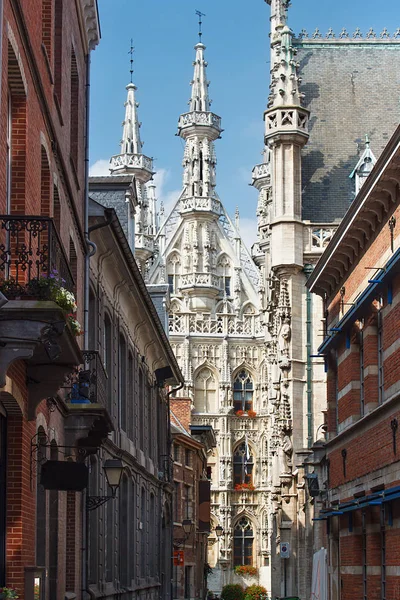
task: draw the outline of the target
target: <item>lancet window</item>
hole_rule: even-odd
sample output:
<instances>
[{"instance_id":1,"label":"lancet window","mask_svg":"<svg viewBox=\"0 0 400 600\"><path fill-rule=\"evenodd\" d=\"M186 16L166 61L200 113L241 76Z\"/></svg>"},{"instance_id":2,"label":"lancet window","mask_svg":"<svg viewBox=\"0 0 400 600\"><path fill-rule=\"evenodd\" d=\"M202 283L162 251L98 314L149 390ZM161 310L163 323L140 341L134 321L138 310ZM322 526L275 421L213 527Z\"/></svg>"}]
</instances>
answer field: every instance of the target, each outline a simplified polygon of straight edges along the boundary
<instances>
[{"instance_id":1,"label":"lancet window","mask_svg":"<svg viewBox=\"0 0 400 600\"><path fill-rule=\"evenodd\" d=\"M253 395L254 389L253 382L249 373L245 370L241 370L237 375L234 381L234 390L233 394L234 408L235 412L240 410L244 411L248 411L253 409Z\"/></svg>"},{"instance_id":2,"label":"lancet window","mask_svg":"<svg viewBox=\"0 0 400 600\"><path fill-rule=\"evenodd\" d=\"M235 449L233 460L233 476L235 486L240 486L244 484L253 484L253 472L254 462L252 453L246 440Z\"/></svg>"},{"instance_id":3,"label":"lancet window","mask_svg":"<svg viewBox=\"0 0 400 600\"><path fill-rule=\"evenodd\" d=\"M252 525L248 518L242 518L237 523L234 530L234 566L247 565L253 565L253 548L254 538Z\"/></svg>"},{"instance_id":4,"label":"lancet window","mask_svg":"<svg viewBox=\"0 0 400 600\"><path fill-rule=\"evenodd\" d=\"M195 385L195 407L196 411L201 413L214 412L216 409L216 381L213 373L209 368L204 368L197 374Z\"/></svg>"}]
</instances>

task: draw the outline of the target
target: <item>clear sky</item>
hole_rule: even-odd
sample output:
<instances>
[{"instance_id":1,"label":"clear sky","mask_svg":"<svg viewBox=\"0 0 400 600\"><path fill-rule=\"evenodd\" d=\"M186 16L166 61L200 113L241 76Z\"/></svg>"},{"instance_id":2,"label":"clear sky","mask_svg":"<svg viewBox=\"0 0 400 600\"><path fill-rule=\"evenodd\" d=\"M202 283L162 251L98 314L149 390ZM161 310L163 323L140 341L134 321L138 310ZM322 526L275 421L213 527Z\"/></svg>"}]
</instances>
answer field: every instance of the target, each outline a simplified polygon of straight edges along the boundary
<instances>
[{"instance_id":1,"label":"clear sky","mask_svg":"<svg viewBox=\"0 0 400 600\"><path fill-rule=\"evenodd\" d=\"M91 109L91 141L90 160L92 174L107 174L107 164L111 155L118 153L124 115L125 87L129 80L129 56L130 38L134 40L134 83L138 86L139 115L142 125L141 132L145 154L154 157L157 172L158 196L169 206L181 189L183 141L176 136L178 115L186 111L193 71L194 45L197 41L197 9L206 14L203 24L203 40L205 44L213 111L222 117L223 138L216 141L217 160L217 192L231 216L238 205L241 216L241 230L245 240L255 239L256 190L249 186L253 166L260 162L263 142L263 113L268 95L269 73L269 6L261 0L98 0L102 37L100 44L92 54ZM344 26L351 34L358 26L365 34L371 26L378 34L385 26L392 34L400 25L400 0L293 0L289 12L289 26L297 33L304 28L310 33L318 26L324 35L331 26L338 35Z\"/></svg>"}]
</instances>

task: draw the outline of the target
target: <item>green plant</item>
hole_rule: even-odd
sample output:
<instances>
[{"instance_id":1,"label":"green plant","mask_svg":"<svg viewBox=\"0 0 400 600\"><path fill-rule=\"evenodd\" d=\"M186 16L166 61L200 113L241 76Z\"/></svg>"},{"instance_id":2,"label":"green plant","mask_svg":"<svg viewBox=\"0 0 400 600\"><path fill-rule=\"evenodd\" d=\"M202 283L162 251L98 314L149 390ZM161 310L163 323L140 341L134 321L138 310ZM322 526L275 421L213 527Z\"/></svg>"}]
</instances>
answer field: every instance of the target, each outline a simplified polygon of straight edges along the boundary
<instances>
[{"instance_id":1,"label":"green plant","mask_svg":"<svg viewBox=\"0 0 400 600\"><path fill-rule=\"evenodd\" d=\"M12 588L4 587L0 589L0 600L12 599L16 599L20 596L17 595L17 590Z\"/></svg>"},{"instance_id":2,"label":"green plant","mask_svg":"<svg viewBox=\"0 0 400 600\"><path fill-rule=\"evenodd\" d=\"M235 573L242 576L247 575L256 575L257 573L257 568L253 566L249 565L240 565L235 567Z\"/></svg>"},{"instance_id":3,"label":"green plant","mask_svg":"<svg viewBox=\"0 0 400 600\"><path fill-rule=\"evenodd\" d=\"M221 600L244 600L244 590L242 586L238 584L228 584L223 587L221 595Z\"/></svg>"},{"instance_id":4,"label":"green plant","mask_svg":"<svg viewBox=\"0 0 400 600\"><path fill-rule=\"evenodd\" d=\"M244 600L267 600L267 590L262 586L255 584L246 588L244 598Z\"/></svg>"}]
</instances>

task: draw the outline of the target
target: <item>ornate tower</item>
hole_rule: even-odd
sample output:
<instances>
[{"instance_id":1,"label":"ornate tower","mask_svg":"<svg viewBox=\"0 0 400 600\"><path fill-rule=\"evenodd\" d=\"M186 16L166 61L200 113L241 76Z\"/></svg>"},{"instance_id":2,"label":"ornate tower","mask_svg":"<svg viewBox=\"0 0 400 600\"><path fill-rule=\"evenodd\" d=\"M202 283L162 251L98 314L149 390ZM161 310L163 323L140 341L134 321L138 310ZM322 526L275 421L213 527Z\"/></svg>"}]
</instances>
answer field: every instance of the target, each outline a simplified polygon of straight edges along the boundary
<instances>
[{"instance_id":1,"label":"ornate tower","mask_svg":"<svg viewBox=\"0 0 400 600\"><path fill-rule=\"evenodd\" d=\"M181 198L179 211L184 223L185 250L181 283L181 287L192 300L192 308L197 311L210 310L213 301L219 293L219 279L215 276L216 256L215 237L212 233L213 225L218 219L221 213L221 205L215 190L216 182L216 158L214 142L221 134L221 118L210 111L210 102L208 92L209 83L206 74L207 63L204 58L205 46L200 42L195 45L194 77L191 83L192 89L188 112L180 116L178 126L178 135L185 140L185 146L183 162L183 192Z\"/></svg>"},{"instance_id":2,"label":"ornate tower","mask_svg":"<svg viewBox=\"0 0 400 600\"><path fill-rule=\"evenodd\" d=\"M154 252L154 238L156 231L155 194L154 185L150 191L147 185L153 175L153 160L142 152L143 142L141 141L140 130L141 124L138 117L138 110L139 104L136 100L137 87L131 82L126 86L127 92L127 99L125 103L125 118L123 122L123 133L120 145L120 154L110 157L111 166L110 170L112 175L133 175L135 178L138 204L135 217L135 237L134 246L136 259L144 277L146 277L146 263L152 256Z\"/></svg>"}]
</instances>

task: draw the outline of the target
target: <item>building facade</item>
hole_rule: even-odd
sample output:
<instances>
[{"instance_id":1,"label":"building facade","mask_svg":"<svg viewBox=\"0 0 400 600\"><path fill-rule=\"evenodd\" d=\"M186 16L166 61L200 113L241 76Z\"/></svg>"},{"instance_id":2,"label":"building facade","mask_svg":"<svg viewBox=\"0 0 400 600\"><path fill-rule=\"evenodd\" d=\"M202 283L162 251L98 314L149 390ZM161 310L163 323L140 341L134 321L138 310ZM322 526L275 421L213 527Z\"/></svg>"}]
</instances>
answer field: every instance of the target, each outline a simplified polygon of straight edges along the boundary
<instances>
[{"instance_id":1,"label":"building facade","mask_svg":"<svg viewBox=\"0 0 400 600\"><path fill-rule=\"evenodd\" d=\"M251 255L241 239L239 213L231 221L216 190L216 146L222 131L220 117L210 110L204 43L196 44L191 98L188 111L179 116L178 134L184 141L182 193L168 216L161 206L157 212L150 159L143 155L134 85L129 84L120 154L111 158L112 175L135 175L140 205L130 226L134 232L135 254L147 285L158 289L160 302L167 311L170 341L186 382L180 396L192 399L192 424L213 426L218 444L208 461L211 472L212 533L209 540L210 588L218 593L227 582L262 583L272 596L288 595L310 596L313 553L325 543L323 533L316 535L313 520L316 514L315 501L307 485L316 444L325 430L326 399L324 361L316 354L323 328L323 302L308 291L304 284L398 123L399 80L388 78L387 110L381 111L378 74L392 65L399 53L399 34L334 31L295 34L288 28L288 0L266 0L271 9L271 90L265 111L264 161L253 169L252 183L259 193L257 207L258 226ZM235 573L235 566L254 566L256 575L245 580ZM290 545L289 558L281 559L281 542ZM219 524L224 531L217 541L215 529Z\"/></svg>"},{"instance_id":2,"label":"building facade","mask_svg":"<svg viewBox=\"0 0 400 600\"><path fill-rule=\"evenodd\" d=\"M60 488L55 472L50 478L43 465L57 465L65 473L69 465L80 471L79 459L90 449L86 438L96 419L105 437L110 426L105 409L89 410L82 422L78 407L71 403L71 382L83 360L79 323L83 321L84 293L82 278L86 248L84 233L85 194L85 143L87 66L90 51L100 40L96 3L90 0L77 2L6 0L0 4L1 91L0 112L0 236L1 240L0 285L3 296L0 314L0 474L0 585L15 589L20 599L47 598L82 598L82 495L71 482Z\"/></svg>"},{"instance_id":3,"label":"building facade","mask_svg":"<svg viewBox=\"0 0 400 600\"><path fill-rule=\"evenodd\" d=\"M163 327L140 273L129 242L127 224L122 225L112 205L119 209L120 203L136 206L136 191L132 176L103 178L90 183L90 207L89 232L96 249L90 261L90 345L101 358L107 401L107 408L114 426L114 431L103 444L100 452L90 460L89 497L98 497L106 492L100 465L110 457L122 459L124 469L117 500L107 502L97 510L89 513L87 590L93 596L112 597L116 594L129 593L131 598L171 598L172 557L172 475L169 457L170 451L169 426L169 402L166 387L176 388L184 382ZM114 189L110 189L111 178Z\"/></svg>"},{"instance_id":4,"label":"building facade","mask_svg":"<svg viewBox=\"0 0 400 600\"><path fill-rule=\"evenodd\" d=\"M259 192L258 208L258 239L253 249L253 255L262 272L263 306L266 315L267 381L270 414L268 436L270 450L268 460L272 472L269 491L270 504L271 564L274 575L269 589L273 596L294 594L305 598L310 596L313 555L324 543L324 533L314 520L321 497L315 498L308 483L312 471L311 462L317 457L325 426L326 400L324 362L317 352L324 326L323 300L311 296L305 284L323 250L328 244L341 220L397 125L399 117L397 102L400 87L395 77L390 83L395 101L385 115L380 114L379 83L370 76L374 65L389 65L399 51L398 32L376 34L372 29L365 36L358 30L351 35L344 29L336 34L330 29L325 36L317 29L312 35L303 30L297 37L288 26L289 1L283 0L266 0L271 9L271 76L270 93L265 114L265 142L264 161L253 169L253 184ZM282 558L281 543L289 547L289 557ZM358 110L361 102L365 110Z\"/></svg>"},{"instance_id":5,"label":"building facade","mask_svg":"<svg viewBox=\"0 0 400 600\"><path fill-rule=\"evenodd\" d=\"M208 537L210 530L210 482L207 476L207 456L216 445L215 437L211 426L191 426L191 399L176 398L171 401L171 421L173 476L174 481L173 514L174 527L173 538L174 554L173 599L202 599L206 597L208 565Z\"/></svg>"},{"instance_id":6,"label":"building facade","mask_svg":"<svg viewBox=\"0 0 400 600\"><path fill-rule=\"evenodd\" d=\"M308 282L308 288L326 299L327 324L323 342L319 350L327 364L328 434L325 446L328 468L324 506L318 518L327 523L328 539L328 577L329 597L333 600L360 597L395 598L400 586L398 549L400 505L400 468L398 456L399 385L399 327L400 271L399 267L400 167L400 132L398 128L363 185Z\"/></svg>"}]
</instances>

